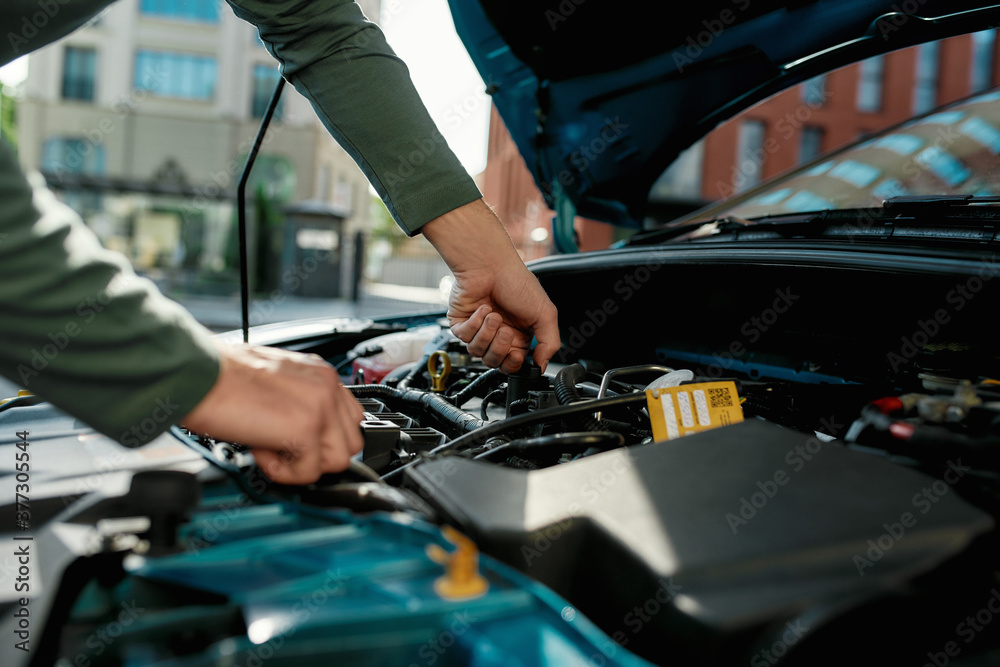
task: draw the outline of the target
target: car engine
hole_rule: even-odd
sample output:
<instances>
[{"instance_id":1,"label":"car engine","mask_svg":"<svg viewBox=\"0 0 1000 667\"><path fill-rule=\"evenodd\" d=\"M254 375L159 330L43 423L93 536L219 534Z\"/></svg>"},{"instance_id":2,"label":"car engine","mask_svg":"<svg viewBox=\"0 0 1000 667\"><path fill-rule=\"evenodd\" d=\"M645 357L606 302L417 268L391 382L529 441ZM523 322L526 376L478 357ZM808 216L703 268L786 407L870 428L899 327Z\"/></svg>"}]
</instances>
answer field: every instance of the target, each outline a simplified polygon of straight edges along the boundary
<instances>
[{"instance_id":1,"label":"car engine","mask_svg":"<svg viewBox=\"0 0 1000 667\"><path fill-rule=\"evenodd\" d=\"M776 267L740 265L744 287L732 289L733 264L650 264L649 255L636 253L621 262L577 273L544 263L538 275L559 306L565 346L544 371L530 362L510 376L473 358L438 316L416 316L387 323L341 324L332 332L297 340L294 348L317 352L336 365L364 410L364 450L348 470L303 487L275 485L256 469L247 447L176 429L169 442L129 452L43 405L19 408L21 424L51 441L50 499L34 506L52 523L66 573L50 593L49 656L69 666L81 654L89 664L224 664L247 664L256 647L286 645L273 664L323 664L332 654L352 664L487 664L482 641L509 657L558 636L574 649L564 664L814 665L821 664L990 664L1000 656L1000 635L981 613L995 594L1000 458L1000 358L990 336L995 285L942 321L926 304L946 301L956 273L845 271L832 280L830 267ZM431 593L435 566L422 551L428 540L468 555L478 550L491 592L476 603ZM113 642L93 639L128 599L154 611ZM438 652L432 628L462 612L478 617L476 633L451 637L456 649ZM324 587L323 571L340 576L323 606L299 619L300 598ZM70 451L82 443L96 456L84 466ZM434 525L457 531L451 544L428 529ZM689 289L663 293L682 272ZM101 484L82 488L80 480L96 474ZM386 645L386 627L403 633Z\"/></svg>"}]
</instances>

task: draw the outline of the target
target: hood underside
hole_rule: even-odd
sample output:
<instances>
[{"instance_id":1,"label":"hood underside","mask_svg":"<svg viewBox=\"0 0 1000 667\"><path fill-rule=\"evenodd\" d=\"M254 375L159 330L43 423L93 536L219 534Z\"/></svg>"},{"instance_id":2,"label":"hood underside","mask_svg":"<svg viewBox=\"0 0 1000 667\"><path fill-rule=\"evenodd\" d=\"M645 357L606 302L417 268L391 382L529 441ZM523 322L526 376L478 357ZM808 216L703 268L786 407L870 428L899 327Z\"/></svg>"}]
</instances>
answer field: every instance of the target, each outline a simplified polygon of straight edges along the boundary
<instances>
[{"instance_id":1,"label":"hood underside","mask_svg":"<svg viewBox=\"0 0 1000 667\"><path fill-rule=\"evenodd\" d=\"M642 227L650 187L679 153L730 117L776 92L847 64L907 46L989 28L1000 19L1000 5L971 0L830 0L783 2L768 0L706 0L696 3L633 2L625 5L604 0L450 0L456 28L547 203L554 209L629 227Z\"/></svg>"}]
</instances>

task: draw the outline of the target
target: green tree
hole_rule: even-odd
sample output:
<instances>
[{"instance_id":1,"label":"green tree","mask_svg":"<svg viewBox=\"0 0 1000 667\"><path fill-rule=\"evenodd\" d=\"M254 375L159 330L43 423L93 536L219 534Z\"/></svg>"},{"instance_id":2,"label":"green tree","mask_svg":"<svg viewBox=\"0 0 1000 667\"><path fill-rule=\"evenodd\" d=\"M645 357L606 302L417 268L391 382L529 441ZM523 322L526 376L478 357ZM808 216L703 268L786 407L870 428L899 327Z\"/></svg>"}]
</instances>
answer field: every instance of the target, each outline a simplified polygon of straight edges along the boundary
<instances>
[{"instance_id":1,"label":"green tree","mask_svg":"<svg viewBox=\"0 0 1000 667\"><path fill-rule=\"evenodd\" d=\"M16 150L18 145L17 127L16 122L17 100L13 95L9 94L9 89L5 86L0 86L0 134L5 141Z\"/></svg>"},{"instance_id":2,"label":"green tree","mask_svg":"<svg viewBox=\"0 0 1000 667\"><path fill-rule=\"evenodd\" d=\"M256 235L254 268L255 272L254 288L257 293L269 292L277 287L280 267L282 231L285 218L276 207L273 199L268 196L264 183L258 185L254 193L254 214Z\"/></svg>"}]
</instances>

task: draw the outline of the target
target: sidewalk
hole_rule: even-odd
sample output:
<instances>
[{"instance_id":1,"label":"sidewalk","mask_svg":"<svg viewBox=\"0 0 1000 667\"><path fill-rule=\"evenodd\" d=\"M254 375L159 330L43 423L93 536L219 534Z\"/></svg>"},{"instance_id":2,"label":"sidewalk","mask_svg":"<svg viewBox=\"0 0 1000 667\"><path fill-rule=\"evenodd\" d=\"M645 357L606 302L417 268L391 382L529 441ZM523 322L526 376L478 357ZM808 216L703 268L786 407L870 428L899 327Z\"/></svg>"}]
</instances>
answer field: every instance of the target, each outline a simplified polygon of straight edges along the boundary
<instances>
[{"instance_id":1,"label":"sidewalk","mask_svg":"<svg viewBox=\"0 0 1000 667\"><path fill-rule=\"evenodd\" d=\"M250 326L254 326L298 319L325 317L342 317L375 318L392 315L443 312L447 306L444 296L436 289L384 284L371 284L364 288L359 302L355 303L345 299L330 299L283 296L277 298L259 299L251 298L249 309ZM210 329L217 332L233 330L241 327L241 308L239 296L174 295L170 296L193 314L197 320Z\"/></svg>"}]
</instances>

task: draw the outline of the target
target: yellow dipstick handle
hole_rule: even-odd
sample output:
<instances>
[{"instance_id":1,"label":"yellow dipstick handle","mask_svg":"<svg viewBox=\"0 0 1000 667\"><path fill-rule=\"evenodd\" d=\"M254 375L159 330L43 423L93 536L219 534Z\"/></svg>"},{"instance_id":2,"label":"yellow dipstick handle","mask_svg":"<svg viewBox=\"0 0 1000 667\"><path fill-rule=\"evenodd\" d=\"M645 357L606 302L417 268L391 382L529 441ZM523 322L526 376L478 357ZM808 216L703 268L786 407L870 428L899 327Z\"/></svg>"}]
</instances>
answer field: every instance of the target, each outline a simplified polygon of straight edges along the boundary
<instances>
[{"instance_id":1,"label":"yellow dipstick handle","mask_svg":"<svg viewBox=\"0 0 1000 667\"><path fill-rule=\"evenodd\" d=\"M19 390L16 397L12 397L3 399L0 399L0 406L6 403L21 397L27 396L31 396L34 394L30 391L26 390Z\"/></svg>"},{"instance_id":2,"label":"yellow dipstick handle","mask_svg":"<svg viewBox=\"0 0 1000 667\"><path fill-rule=\"evenodd\" d=\"M451 367L451 361L449 356L446 352L440 351L435 351L430 356L427 367L431 377L431 390L434 392L443 392L445 389L445 383L450 373ZM441 368L438 367L438 360L442 361Z\"/></svg>"},{"instance_id":3,"label":"yellow dipstick handle","mask_svg":"<svg viewBox=\"0 0 1000 667\"><path fill-rule=\"evenodd\" d=\"M488 581L478 571L478 550L472 540L446 524L442 529L443 536L458 548L452 553L435 544L428 545L427 554L434 561L445 566L446 573L435 581L434 587L436 594L445 599L468 599L478 597L486 593L489 587Z\"/></svg>"}]
</instances>

